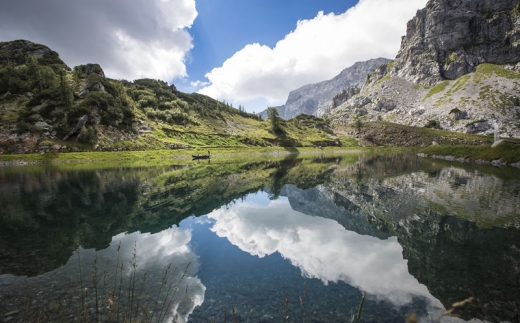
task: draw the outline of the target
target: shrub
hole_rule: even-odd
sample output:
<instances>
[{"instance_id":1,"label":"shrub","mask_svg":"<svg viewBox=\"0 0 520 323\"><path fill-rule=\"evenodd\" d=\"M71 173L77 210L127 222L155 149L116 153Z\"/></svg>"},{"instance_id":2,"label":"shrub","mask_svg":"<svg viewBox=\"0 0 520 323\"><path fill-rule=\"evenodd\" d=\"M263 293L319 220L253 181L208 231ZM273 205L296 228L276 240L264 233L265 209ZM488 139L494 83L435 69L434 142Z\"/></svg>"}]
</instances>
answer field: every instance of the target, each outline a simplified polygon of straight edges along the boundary
<instances>
[{"instance_id":1,"label":"shrub","mask_svg":"<svg viewBox=\"0 0 520 323\"><path fill-rule=\"evenodd\" d=\"M99 74L93 73L87 76L87 88L89 91L93 91L95 90L94 86L99 83L103 84L103 79Z\"/></svg>"},{"instance_id":2,"label":"shrub","mask_svg":"<svg viewBox=\"0 0 520 323\"><path fill-rule=\"evenodd\" d=\"M157 101L155 97L150 95L146 95L148 96L141 96L138 101L139 104L141 108L150 107L152 107L156 105Z\"/></svg>"},{"instance_id":3,"label":"shrub","mask_svg":"<svg viewBox=\"0 0 520 323\"><path fill-rule=\"evenodd\" d=\"M441 126L440 122L436 120L429 120L425 126L423 127L427 128L438 129L442 129Z\"/></svg>"},{"instance_id":4,"label":"shrub","mask_svg":"<svg viewBox=\"0 0 520 323\"><path fill-rule=\"evenodd\" d=\"M77 138L78 142L82 143L91 144L97 141L97 130L93 127L84 127L81 131Z\"/></svg>"},{"instance_id":5,"label":"shrub","mask_svg":"<svg viewBox=\"0 0 520 323\"><path fill-rule=\"evenodd\" d=\"M457 108L452 109L449 113L450 114L457 113L461 112L461 110Z\"/></svg>"},{"instance_id":6,"label":"shrub","mask_svg":"<svg viewBox=\"0 0 520 323\"><path fill-rule=\"evenodd\" d=\"M151 119L155 119L157 116L157 112L152 108L145 108L144 110L147 117Z\"/></svg>"},{"instance_id":7,"label":"shrub","mask_svg":"<svg viewBox=\"0 0 520 323\"><path fill-rule=\"evenodd\" d=\"M106 109L107 107L115 105L114 104L114 98L107 93L103 92L99 92L93 91L95 92L89 92L82 103L83 106L94 106L98 107L102 109ZM92 74L90 75L94 75L96 74Z\"/></svg>"}]
</instances>

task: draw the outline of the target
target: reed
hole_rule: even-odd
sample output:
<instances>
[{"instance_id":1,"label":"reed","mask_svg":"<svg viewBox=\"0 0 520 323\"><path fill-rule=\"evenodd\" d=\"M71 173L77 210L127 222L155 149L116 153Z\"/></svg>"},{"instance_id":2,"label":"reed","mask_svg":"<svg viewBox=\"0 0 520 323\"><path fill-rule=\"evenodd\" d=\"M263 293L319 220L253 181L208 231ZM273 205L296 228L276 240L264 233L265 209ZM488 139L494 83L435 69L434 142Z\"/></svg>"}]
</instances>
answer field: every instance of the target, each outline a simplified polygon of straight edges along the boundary
<instances>
[{"instance_id":1,"label":"reed","mask_svg":"<svg viewBox=\"0 0 520 323\"><path fill-rule=\"evenodd\" d=\"M289 294L290 293L286 292L286 295L284 307L284 318L283 316L284 322L288 322L289 316L289 309L288 305L289 301Z\"/></svg>"},{"instance_id":2,"label":"reed","mask_svg":"<svg viewBox=\"0 0 520 323\"><path fill-rule=\"evenodd\" d=\"M304 300L306 299L307 290L306 285L306 281L304 281L304 286L303 295L303 299L302 296L299 296L299 299L301 307L303 319L303 323L307 322L306 321L306 313L304 304Z\"/></svg>"},{"instance_id":3,"label":"reed","mask_svg":"<svg viewBox=\"0 0 520 323\"><path fill-rule=\"evenodd\" d=\"M182 273L178 273L178 268L172 271L172 263L169 264L162 276L162 281L156 292L150 288L148 273L144 272L142 276L137 272L138 266L138 255L136 242L130 259L122 259L121 252L121 243L118 247L116 261L111 263L110 258L103 262L97 253L89 256L92 266L91 268L85 267L87 257L78 245L74 251L77 258L77 276L70 280L69 289L78 296L64 299L56 294L57 309L38 308L31 305L31 297L26 297L24 305L23 320L29 322L69 322L74 314L75 321L83 323L100 322L147 323L166 322L171 309L180 296L186 297L189 291L189 285L183 286L183 282L188 274L191 263L187 264ZM180 318L175 316L168 322L177 322ZM5 301L7 295L1 295L0 304ZM29 286L26 286L25 296L30 294ZM153 298L148 298L148 294L153 294ZM179 295L182 291L185 295Z\"/></svg>"},{"instance_id":4,"label":"reed","mask_svg":"<svg viewBox=\"0 0 520 323\"><path fill-rule=\"evenodd\" d=\"M134 247L132 255L132 258L130 262L132 267L132 271L130 280L129 285L128 296L129 312L130 316L129 318L129 322L132 323L133 316L134 294L135 296L134 290L135 292L135 283L137 264L137 249L136 242L134 242Z\"/></svg>"},{"instance_id":5,"label":"reed","mask_svg":"<svg viewBox=\"0 0 520 323\"><path fill-rule=\"evenodd\" d=\"M97 264L98 256L96 252L94 260L93 273L92 279L93 281L95 292L95 299L96 309L95 307L96 313L96 322L99 322L99 309L100 307L98 294L98 290L97 285L98 287L97 274Z\"/></svg>"},{"instance_id":6,"label":"reed","mask_svg":"<svg viewBox=\"0 0 520 323\"><path fill-rule=\"evenodd\" d=\"M361 318L362 309L363 307L366 294L366 292L363 292L363 293L359 307L357 317L358 320L362 319Z\"/></svg>"},{"instance_id":7,"label":"reed","mask_svg":"<svg viewBox=\"0 0 520 323\"><path fill-rule=\"evenodd\" d=\"M161 284L154 303L154 307L152 311L152 315L149 322L152 322L154 316L157 308L157 306L161 292L163 288L167 283L168 282L167 277L168 277L168 273L172 264L173 263L170 263L166 270L162 280L162 282ZM177 269L178 268L175 268L175 272Z\"/></svg>"}]
</instances>

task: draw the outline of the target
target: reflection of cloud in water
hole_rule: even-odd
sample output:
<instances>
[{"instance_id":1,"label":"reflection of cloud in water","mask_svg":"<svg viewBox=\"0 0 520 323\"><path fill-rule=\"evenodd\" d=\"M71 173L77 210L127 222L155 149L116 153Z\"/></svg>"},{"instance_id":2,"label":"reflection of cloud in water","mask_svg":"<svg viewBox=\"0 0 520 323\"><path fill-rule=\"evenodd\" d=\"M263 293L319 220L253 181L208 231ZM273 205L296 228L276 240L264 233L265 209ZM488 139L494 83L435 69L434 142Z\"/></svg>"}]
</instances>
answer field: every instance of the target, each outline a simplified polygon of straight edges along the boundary
<instances>
[{"instance_id":1,"label":"reflection of cloud in water","mask_svg":"<svg viewBox=\"0 0 520 323\"><path fill-rule=\"evenodd\" d=\"M429 300L434 307L442 307L439 301L432 297L425 286L421 284L408 272L407 263L402 256L402 249L395 237L384 240L347 231L335 221L323 218L308 216L292 210L288 202L277 200L272 202L266 207L244 203L236 204L228 209L222 208L207 215L215 220L212 230L220 237L224 237L244 251L260 257L278 252L301 270L304 276L321 279L324 283L342 281L366 291L370 295L384 298L399 306L411 302L413 296L422 296Z\"/></svg>"},{"instance_id":2,"label":"reflection of cloud in water","mask_svg":"<svg viewBox=\"0 0 520 323\"><path fill-rule=\"evenodd\" d=\"M176 226L155 234L143 233L121 234L114 237L109 248L98 253L101 255L106 252L111 254L114 257L120 242L121 243L120 254L120 259L130 260L134 251L134 243L137 251L137 272L156 273L158 277L162 276L171 262L171 272L175 272L174 282L178 282L182 279L180 285L174 284L179 288L172 306L172 317L166 321L171 322L173 317L177 316L177 322L186 322L189 316L193 311L196 306L200 306L204 300L204 295L206 288L195 274L198 270L199 266L197 256L189 249L188 244L191 240L191 232L183 230ZM182 277L186 270L186 274L183 279Z\"/></svg>"}]
</instances>

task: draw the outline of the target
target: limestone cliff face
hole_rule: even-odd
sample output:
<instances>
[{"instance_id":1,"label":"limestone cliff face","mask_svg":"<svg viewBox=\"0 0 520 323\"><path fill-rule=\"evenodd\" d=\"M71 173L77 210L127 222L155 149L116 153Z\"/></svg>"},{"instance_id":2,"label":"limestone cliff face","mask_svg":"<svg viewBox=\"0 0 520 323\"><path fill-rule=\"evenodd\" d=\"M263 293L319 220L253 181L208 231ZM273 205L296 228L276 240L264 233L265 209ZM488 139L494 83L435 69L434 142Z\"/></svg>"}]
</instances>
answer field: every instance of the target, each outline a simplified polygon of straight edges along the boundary
<instances>
[{"instance_id":1,"label":"limestone cliff face","mask_svg":"<svg viewBox=\"0 0 520 323\"><path fill-rule=\"evenodd\" d=\"M520 137L520 95L518 91L520 84L520 2L516 0L430 0L424 9L418 11L416 16L408 23L406 35L402 39L401 48L394 61L379 67L369 74L359 94L353 96L339 106L330 109L330 118L340 124L350 123L354 118L362 117L364 121L384 121L418 127L422 127L433 124L445 130L470 133L490 134L494 132L494 124L498 126L499 135L503 137Z\"/></svg>"},{"instance_id":2,"label":"limestone cliff face","mask_svg":"<svg viewBox=\"0 0 520 323\"><path fill-rule=\"evenodd\" d=\"M388 63L390 60L383 58L378 58L369 60L365 62L358 62L342 71L339 75L330 80L325 81L313 84L306 85L300 88L290 92L286 104L278 108L280 117L285 119L289 119L301 114L316 115L318 110L326 110L334 96L341 92L353 87L359 87L365 82L367 75L373 71L378 66ZM266 118L265 111L261 115Z\"/></svg>"},{"instance_id":3,"label":"limestone cliff face","mask_svg":"<svg viewBox=\"0 0 520 323\"><path fill-rule=\"evenodd\" d=\"M401 48L391 69L391 74L403 77L407 80L429 86L433 85L445 79L455 79L475 71L477 66L482 63L503 64L509 64L518 62L520 58L520 3L516 0L496 0L492 1L478 0L430 0L424 9L418 11L416 16L408 22L406 35L402 41Z\"/></svg>"}]
</instances>

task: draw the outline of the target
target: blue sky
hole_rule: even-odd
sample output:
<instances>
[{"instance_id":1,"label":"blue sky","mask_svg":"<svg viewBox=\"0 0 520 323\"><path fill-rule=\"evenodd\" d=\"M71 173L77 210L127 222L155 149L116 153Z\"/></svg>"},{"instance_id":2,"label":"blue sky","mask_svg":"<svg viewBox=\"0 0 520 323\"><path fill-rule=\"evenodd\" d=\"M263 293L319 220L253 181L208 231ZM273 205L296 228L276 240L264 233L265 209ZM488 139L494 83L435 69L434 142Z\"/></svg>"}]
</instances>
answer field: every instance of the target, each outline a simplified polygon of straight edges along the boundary
<instances>
[{"instance_id":1,"label":"blue sky","mask_svg":"<svg viewBox=\"0 0 520 323\"><path fill-rule=\"evenodd\" d=\"M426 4L426 0L109 0L18 0L4 1L0 15L0 41L24 39L45 45L58 52L63 60L71 67L88 63L99 63L109 78L132 80L143 78L160 79L174 84L183 92L198 92L230 103L237 107L242 104L248 112L259 112L270 106L284 104L290 91L307 84L328 80L356 62L379 57L394 58L399 49L401 38L406 33L406 23Z\"/></svg>"},{"instance_id":2,"label":"blue sky","mask_svg":"<svg viewBox=\"0 0 520 323\"><path fill-rule=\"evenodd\" d=\"M314 18L320 10L326 13L343 13L358 2L354 0L250 0L245 1L227 0L197 0L196 5L198 15L189 31L193 38L193 47L187 60L187 71L190 77L183 82L172 80L179 88L188 92L196 89L188 83L198 80L203 80L206 73L213 68L221 65L236 52L251 43L259 43L272 47L294 29L299 20Z\"/></svg>"}]
</instances>

